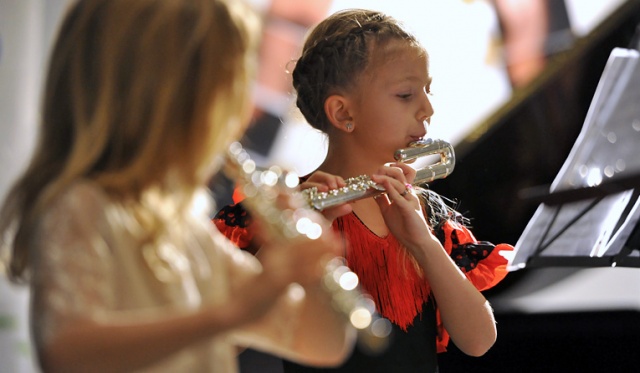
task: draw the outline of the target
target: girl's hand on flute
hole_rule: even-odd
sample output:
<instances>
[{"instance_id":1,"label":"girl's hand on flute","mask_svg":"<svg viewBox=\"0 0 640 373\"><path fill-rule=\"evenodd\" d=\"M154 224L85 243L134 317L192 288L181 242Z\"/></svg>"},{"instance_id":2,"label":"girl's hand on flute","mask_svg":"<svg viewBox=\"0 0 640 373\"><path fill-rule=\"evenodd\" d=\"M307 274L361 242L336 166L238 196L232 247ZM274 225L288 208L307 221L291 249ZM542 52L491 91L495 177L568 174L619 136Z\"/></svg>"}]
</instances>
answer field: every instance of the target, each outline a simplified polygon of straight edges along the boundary
<instances>
[{"instance_id":1,"label":"girl's hand on flute","mask_svg":"<svg viewBox=\"0 0 640 373\"><path fill-rule=\"evenodd\" d=\"M412 171L410 166L400 163L382 167L371 178L384 187L387 193L375 198L381 211L386 224L394 235L417 259L422 255L421 244L427 239L431 241L435 240L428 224L418 197L410 184L415 176L415 171Z\"/></svg>"},{"instance_id":2,"label":"girl's hand on flute","mask_svg":"<svg viewBox=\"0 0 640 373\"><path fill-rule=\"evenodd\" d=\"M300 190L303 190L314 187L320 192L326 192L330 190L337 189L346 186L346 182L342 177L321 171L316 171L308 177L305 181L300 184ZM352 207L350 203L347 203L329 208L322 211L323 216L330 222L341 216L351 213Z\"/></svg>"}]
</instances>

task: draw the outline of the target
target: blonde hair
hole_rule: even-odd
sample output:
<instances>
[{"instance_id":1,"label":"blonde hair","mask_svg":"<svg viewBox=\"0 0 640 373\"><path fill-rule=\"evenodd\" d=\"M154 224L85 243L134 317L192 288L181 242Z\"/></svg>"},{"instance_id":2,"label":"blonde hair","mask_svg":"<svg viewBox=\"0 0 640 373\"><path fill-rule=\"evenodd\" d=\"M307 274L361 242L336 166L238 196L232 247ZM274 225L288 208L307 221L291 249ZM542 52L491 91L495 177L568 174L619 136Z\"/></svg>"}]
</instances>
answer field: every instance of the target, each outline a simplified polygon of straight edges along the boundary
<instances>
[{"instance_id":1,"label":"blonde hair","mask_svg":"<svg viewBox=\"0 0 640 373\"><path fill-rule=\"evenodd\" d=\"M70 8L61 27L51 56L44 94L39 144L27 170L10 191L0 212L0 238L12 249L8 271L10 279L18 280L29 266L28 242L40 214L71 183L81 178L93 180L115 198L139 201L146 190L153 189L177 199L179 205L186 205L210 175L212 160L243 132L249 109L248 89L253 73L259 27L258 18L237 0L80 0Z\"/></svg>"}]
</instances>

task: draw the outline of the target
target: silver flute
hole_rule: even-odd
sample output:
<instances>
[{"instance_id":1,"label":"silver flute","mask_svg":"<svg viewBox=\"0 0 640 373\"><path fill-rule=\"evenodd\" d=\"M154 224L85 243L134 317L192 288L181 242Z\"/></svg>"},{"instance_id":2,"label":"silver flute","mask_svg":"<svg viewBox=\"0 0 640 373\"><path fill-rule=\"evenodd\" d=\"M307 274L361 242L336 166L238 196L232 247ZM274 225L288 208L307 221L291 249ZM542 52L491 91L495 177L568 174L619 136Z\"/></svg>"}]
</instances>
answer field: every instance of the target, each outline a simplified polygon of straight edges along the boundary
<instances>
[{"instance_id":1,"label":"silver flute","mask_svg":"<svg viewBox=\"0 0 640 373\"><path fill-rule=\"evenodd\" d=\"M309 214L315 213L300 200L300 208L282 209L277 206L277 199L283 192L295 197L294 189L300 181L297 174L284 172L281 168L274 166L266 169L258 167L239 143L235 142L230 146L225 159L224 173L237 183L245 197L242 203L252 215L257 216L271 234L285 242L300 237L306 236L313 239L321 236L323 227L309 219ZM344 258L336 257L326 265L322 283L323 289L329 294L333 308L358 331L358 343L364 348L377 354L388 346L388 337L391 331L390 322L377 314L375 303L360 287L358 276L349 269Z\"/></svg>"},{"instance_id":2,"label":"silver flute","mask_svg":"<svg viewBox=\"0 0 640 373\"><path fill-rule=\"evenodd\" d=\"M412 186L417 186L426 184L438 179L444 178L452 173L455 165L455 154L452 145L444 140L436 139L424 139L409 144L407 148L397 150L394 155L395 160L399 162L410 163L421 157L440 154L440 161L426 166L417 170ZM375 183L367 174L345 179L346 186L326 192L319 192L316 187L304 189L301 193L311 208L321 211L344 203L377 196L386 193L382 185Z\"/></svg>"}]
</instances>

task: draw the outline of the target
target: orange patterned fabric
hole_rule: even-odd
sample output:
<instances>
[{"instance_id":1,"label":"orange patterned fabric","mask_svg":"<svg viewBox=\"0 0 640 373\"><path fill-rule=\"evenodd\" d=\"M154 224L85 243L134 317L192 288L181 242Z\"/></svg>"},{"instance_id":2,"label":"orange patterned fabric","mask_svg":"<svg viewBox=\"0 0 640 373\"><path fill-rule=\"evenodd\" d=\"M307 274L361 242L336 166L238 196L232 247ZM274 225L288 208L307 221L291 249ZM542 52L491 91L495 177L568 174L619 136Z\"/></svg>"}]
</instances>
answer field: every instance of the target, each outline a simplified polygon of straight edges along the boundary
<instances>
[{"instance_id":1,"label":"orange patterned fabric","mask_svg":"<svg viewBox=\"0 0 640 373\"><path fill-rule=\"evenodd\" d=\"M513 246L506 244L494 245L485 241L478 241L467 227L452 220L447 220L442 224L442 228L437 233L445 249L458 266L479 291L487 290L502 281L508 273L507 268L508 260L499 253L514 250ZM438 352L445 352L450 338L444 327L439 310L436 313L438 334L437 345Z\"/></svg>"},{"instance_id":2,"label":"orange patterned fabric","mask_svg":"<svg viewBox=\"0 0 640 373\"><path fill-rule=\"evenodd\" d=\"M256 254L251 246L253 235L250 229L250 217L247 211L243 208L241 204L237 203L238 204L229 205L220 210L212 220L212 221L219 231L224 235L235 245L241 249L251 252L252 254Z\"/></svg>"}]
</instances>

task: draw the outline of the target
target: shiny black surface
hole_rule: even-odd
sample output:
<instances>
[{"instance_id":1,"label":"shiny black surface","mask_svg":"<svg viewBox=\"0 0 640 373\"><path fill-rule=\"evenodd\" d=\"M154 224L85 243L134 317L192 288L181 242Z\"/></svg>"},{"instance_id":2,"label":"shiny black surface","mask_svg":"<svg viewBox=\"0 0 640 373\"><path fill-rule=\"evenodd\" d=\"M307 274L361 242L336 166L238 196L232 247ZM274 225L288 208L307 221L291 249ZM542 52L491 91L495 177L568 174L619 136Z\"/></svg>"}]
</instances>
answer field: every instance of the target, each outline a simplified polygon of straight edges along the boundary
<instances>
[{"instance_id":1,"label":"shiny black surface","mask_svg":"<svg viewBox=\"0 0 640 373\"><path fill-rule=\"evenodd\" d=\"M433 190L460 202L459 210L471 217L475 235L489 241L515 243L538 205L538 201L521 198L522 191L550 185L567 157L580 131L604 67L612 49L616 47L628 48L640 23L640 1L635 0L627 2L584 39L578 39L573 47L565 52L551 57L545 71L530 85L514 93L513 97L484 122L478 124L471 134L461 142L455 145L456 159L456 170L445 179L435 181L430 185Z\"/></svg>"},{"instance_id":2,"label":"shiny black surface","mask_svg":"<svg viewBox=\"0 0 640 373\"><path fill-rule=\"evenodd\" d=\"M504 242L515 244L538 206L539 200L522 198L524 189L530 191L550 185L567 157L580 131L602 72L612 49L616 47L637 48L632 44L640 22L640 1L627 1L586 38L577 40L573 48L552 57L543 74L529 86L515 93L512 99L476 128L472 134L456 146L456 170L448 178L432 182L431 189L459 202L459 210L469 216L476 237L496 243ZM440 356L442 372L630 372L640 370L640 309L607 309L605 304L601 311L583 310L529 314L495 308L499 341L484 357L473 358L463 355L453 345L449 352ZM485 293L489 300L500 296L523 281L542 281L535 269L530 268L511 273L495 288Z\"/></svg>"}]
</instances>

